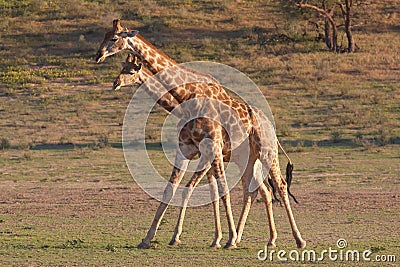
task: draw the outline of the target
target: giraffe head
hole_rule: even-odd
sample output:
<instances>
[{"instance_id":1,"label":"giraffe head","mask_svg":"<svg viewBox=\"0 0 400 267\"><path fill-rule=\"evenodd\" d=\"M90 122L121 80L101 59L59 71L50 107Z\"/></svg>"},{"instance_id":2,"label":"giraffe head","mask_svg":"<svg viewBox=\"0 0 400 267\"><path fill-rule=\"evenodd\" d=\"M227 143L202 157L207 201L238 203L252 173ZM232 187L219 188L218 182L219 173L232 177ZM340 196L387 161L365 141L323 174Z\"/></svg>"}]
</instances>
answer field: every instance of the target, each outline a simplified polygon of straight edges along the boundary
<instances>
[{"instance_id":1,"label":"giraffe head","mask_svg":"<svg viewBox=\"0 0 400 267\"><path fill-rule=\"evenodd\" d=\"M120 21L121 20L117 19L113 21L113 30L106 33L104 39L99 48L96 54L96 62L99 63L104 61L107 57L127 48L128 39L134 37L138 34L138 31L132 31L126 28L125 28L120 25Z\"/></svg>"},{"instance_id":2,"label":"giraffe head","mask_svg":"<svg viewBox=\"0 0 400 267\"><path fill-rule=\"evenodd\" d=\"M138 64L137 61L137 57L130 54L127 57L125 62L122 62L122 67L123 67L119 75L115 80L113 84L113 89L118 91L121 87L130 85L135 84L141 84L145 81L142 80L143 72L142 64Z\"/></svg>"}]
</instances>

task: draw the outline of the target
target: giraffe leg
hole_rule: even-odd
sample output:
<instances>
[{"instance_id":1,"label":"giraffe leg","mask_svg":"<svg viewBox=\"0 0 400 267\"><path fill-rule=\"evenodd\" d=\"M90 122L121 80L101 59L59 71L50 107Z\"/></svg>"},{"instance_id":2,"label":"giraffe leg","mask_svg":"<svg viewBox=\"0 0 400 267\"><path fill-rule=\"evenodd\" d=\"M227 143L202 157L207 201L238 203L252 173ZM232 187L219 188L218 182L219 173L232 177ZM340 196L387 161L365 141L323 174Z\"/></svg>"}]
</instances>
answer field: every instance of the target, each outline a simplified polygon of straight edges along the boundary
<instances>
[{"instance_id":1,"label":"giraffe leg","mask_svg":"<svg viewBox=\"0 0 400 267\"><path fill-rule=\"evenodd\" d=\"M276 156L273 161L270 170L270 174L271 178L275 184L283 202L291 227L293 236L294 236L298 248L303 248L306 246L306 242L301 236L300 232L297 227L289 201L286 182L281 173L279 166L279 161L277 156Z\"/></svg>"},{"instance_id":2,"label":"giraffe leg","mask_svg":"<svg viewBox=\"0 0 400 267\"><path fill-rule=\"evenodd\" d=\"M268 245L268 247L273 248L277 247L276 246L277 233L273 215L272 202L272 191L271 187L266 185L267 181L265 180L264 179L264 183L260 185L259 190L265 204L269 224L270 234Z\"/></svg>"},{"instance_id":3,"label":"giraffe leg","mask_svg":"<svg viewBox=\"0 0 400 267\"><path fill-rule=\"evenodd\" d=\"M170 245L177 245L181 243L180 239L179 239L183 229L183 223L188 203L194 189L208 170L211 168L210 164L208 160L202 160L199 164L197 169L200 170L195 172L186 186L182 193L182 202L178 219L173 236L169 244Z\"/></svg>"},{"instance_id":4,"label":"giraffe leg","mask_svg":"<svg viewBox=\"0 0 400 267\"><path fill-rule=\"evenodd\" d=\"M248 187L249 189L249 183L251 180L253 176L254 168L256 167L257 168L256 164L254 160L249 160L249 161L244 172L241 180L242 184L243 196L243 205L242 209L237 228L237 232L238 238L237 236L236 244L239 244L241 240L248 214L250 210L252 204L257 196L258 191L249 192ZM262 165L258 164L257 165L261 167L261 166Z\"/></svg>"},{"instance_id":5,"label":"giraffe leg","mask_svg":"<svg viewBox=\"0 0 400 267\"><path fill-rule=\"evenodd\" d=\"M175 161L175 165L173 170L169 181L164 191L163 200L160 204L157 210L151 226L146 236L138 246L138 248L146 249L150 247L150 242L155 236L160 223L168 206L168 204L171 200L175 193L178 185L182 179L186 170L189 161L181 153L177 153Z\"/></svg>"},{"instance_id":6,"label":"giraffe leg","mask_svg":"<svg viewBox=\"0 0 400 267\"><path fill-rule=\"evenodd\" d=\"M247 192L242 192L244 193L243 200L243 205L237 229L237 232L238 236L236 241L236 245L240 243L242 238L243 233L245 224L252 204L256 198L258 192L256 191L250 193L246 191Z\"/></svg>"},{"instance_id":7,"label":"giraffe leg","mask_svg":"<svg viewBox=\"0 0 400 267\"><path fill-rule=\"evenodd\" d=\"M219 195L222 196L223 203L225 208L228 223L229 231L229 238L224 248L235 248L236 244L237 234L233 217L230 199L229 187L228 187L227 183L224 169L222 153L221 152L217 154L212 166L214 170L214 175L218 182Z\"/></svg>"},{"instance_id":8,"label":"giraffe leg","mask_svg":"<svg viewBox=\"0 0 400 267\"><path fill-rule=\"evenodd\" d=\"M221 248L220 241L222 238L222 233L220 217L219 202L218 188L217 187L216 180L210 171L208 173L207 171L207 176L209 184L210 190L210 195L213 207L214 214L215 228L215 234L214 239L211 245L211 247L216 248Z\"/></svg>"},{"instance_id":9,"label":"giraffe leg","mask_svg":"<svg viewBox=\"0 0 400 267\"><path fill-rule=\"evenodd\" d=\"M217 190L216 181L211 172L212 171L208 171L207 176L209 183L210 191L210 195L213 206L214 213L215 229L215 236L213 241L210 247L216 248L221 248L220 241L222 238L222 234L220 218L218 188ZM173 236L171 241L170 241L169 245L177 245L181 243L179 238L182 232L183 228L183 224L185 211L182 211L179 218L178 217L178 222L175 228L174 236Z\"/></svg>"}]
</instances>

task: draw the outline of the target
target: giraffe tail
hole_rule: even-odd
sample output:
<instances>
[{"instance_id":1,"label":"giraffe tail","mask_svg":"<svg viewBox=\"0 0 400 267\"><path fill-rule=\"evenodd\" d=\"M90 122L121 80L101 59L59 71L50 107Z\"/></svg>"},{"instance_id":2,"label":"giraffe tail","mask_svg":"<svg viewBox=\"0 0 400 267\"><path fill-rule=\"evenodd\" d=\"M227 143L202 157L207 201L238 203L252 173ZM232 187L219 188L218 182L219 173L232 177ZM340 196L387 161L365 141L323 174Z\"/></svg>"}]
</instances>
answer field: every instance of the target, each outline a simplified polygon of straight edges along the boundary
<instances>
[{"instance_id":1,"label":"giraffe tail","mask_svg":"<svg viewBox=\"0 0 400 267\"><path fill-rule=\"evenodd\" d=\"M290 191L290 186L292 181L293 175L292 177L293 168L294 168L293 164L289 161L286 168L286 175L287 189L289 196L291 196L295 202L296 203L298 204L299 203L295 197Z\"/></svg>"},{"instance_id":2,"label":"giraffe tail","mask_svg":"<svg viewBox=\"0 0 400 267\"><path fill-rule=\"evenodd\" d=\"M279 141L277 139L277 144L288 160L288 163L286 167L286 174L287 190L290 197L292 197L295 202L295 203L299 203L295 197L290 191L290 188L293 176L292 175L292 171L293 173L294 166L286 152L284 150ZM273 193L275 198L276 198L275 195L276 189L272 186Z\"/></svg>"}]
</instances>

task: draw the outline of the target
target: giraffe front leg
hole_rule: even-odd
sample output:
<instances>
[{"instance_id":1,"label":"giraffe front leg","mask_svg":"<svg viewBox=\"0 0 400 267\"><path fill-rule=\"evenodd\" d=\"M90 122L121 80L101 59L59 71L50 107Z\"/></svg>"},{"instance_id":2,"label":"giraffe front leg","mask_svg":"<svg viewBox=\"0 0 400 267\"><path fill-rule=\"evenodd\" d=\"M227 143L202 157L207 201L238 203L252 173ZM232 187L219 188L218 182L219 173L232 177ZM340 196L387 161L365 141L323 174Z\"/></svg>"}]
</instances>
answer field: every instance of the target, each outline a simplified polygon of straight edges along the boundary
<instances>
[{"instance_id":1,"label":"giraffe front leg","mask_svg":"<svg viewBox=\"0 0 400 267\"><path fill-rule=\"evenodd\" d=\"M211 201L212 201L214 216L215 229L215 233L213 241L211 245L212 248L219 248L221 247L220 242L222 238L222 233L220 217L219 203L219 199L218 188L216 182L216 180L212 174L210 170L208 173L207 171L207 176L209 184Z\"/></svg>"},{"instance_id":2,"label":"giraffe front leg","mask_svg":"<svg viewBox=\"0 0 400 267\"><path fill-rule=\"evenodd\" d=\"M195 172L186 186L182 193L182 200L180 212L177 224L175 228L174 234L169 244L170 245L177 245L181 243L180 238L183 228L183 223L188 203L194 189L208 170L211 168L209 161L204 159L204 156L200 162L197 168L198 171Z\"/></svg>"},{"instance_id":3,"label":"giraffe front leg","mask_svg":"<svg viewBox=\"0 0 400 267\"><path fill-rule=\"evenodd\" d=\"M161 220L168 206L168 204L161 202L157 210L151 226L146 236L142 241L140 244L138 244L137 248L142 249L147 249L151 247L150 244L151 241L155 236ZM171 189L167 186L166 190L165 188L165 193L168 189L168 194L170 194Z\"/></svg>"},{"instance_id":4,"label":"giraffe front leg","mask_svg":"<svg viewBox=\"0 0 400 267\"><path fill-rule=\"evenodd\" d=\"M175 166L172 172L171 177L164 191L163 199L158 208L155 215L151 226L146 236L142 241L137 247L141 249L146 249L150 248L150 244L151 240L156 236L156 232L168 206L168 205L175 193L178 185L182 179L186 170L189 161L182 155L178 153L175 160Z\"/></svg>"}]
</instances>

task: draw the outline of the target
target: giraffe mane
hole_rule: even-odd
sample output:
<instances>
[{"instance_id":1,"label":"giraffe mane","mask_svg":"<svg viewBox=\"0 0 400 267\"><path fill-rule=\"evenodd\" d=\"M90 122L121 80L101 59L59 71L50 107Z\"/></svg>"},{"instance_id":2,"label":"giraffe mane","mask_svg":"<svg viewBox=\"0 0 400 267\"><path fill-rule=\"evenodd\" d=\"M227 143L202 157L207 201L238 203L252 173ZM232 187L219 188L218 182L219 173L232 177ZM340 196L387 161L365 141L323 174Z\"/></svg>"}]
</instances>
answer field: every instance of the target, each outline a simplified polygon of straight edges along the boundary
<instances>
[{"instance_id":1,"label":"giraffe mane","mask_svg":"<svg viewBox=\"0 0 400 267\"><path fill-rule=\"evenodd\" d=\"M153 45L149 42L142 36L138 33L135 37L137 37L139 39L149 47L153 49L161 56L168 59L169 60L175 63L176 63L175 60L172 59L168 56Z\"/></svg>"}]
</instances>

